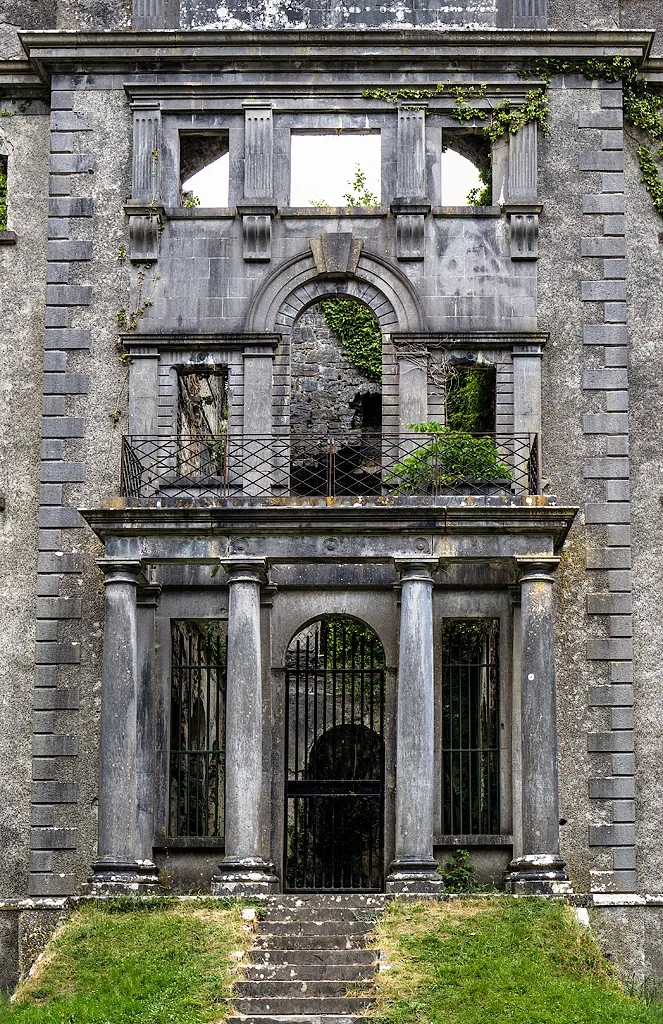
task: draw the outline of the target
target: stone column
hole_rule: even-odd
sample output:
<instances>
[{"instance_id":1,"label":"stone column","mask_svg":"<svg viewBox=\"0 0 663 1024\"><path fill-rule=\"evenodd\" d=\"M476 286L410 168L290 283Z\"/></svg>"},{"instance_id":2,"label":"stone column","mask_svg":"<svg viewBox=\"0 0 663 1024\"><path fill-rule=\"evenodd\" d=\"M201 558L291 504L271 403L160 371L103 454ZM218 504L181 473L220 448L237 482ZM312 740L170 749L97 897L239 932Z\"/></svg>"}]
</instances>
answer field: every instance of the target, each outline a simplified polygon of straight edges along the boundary
<instances>
[{"instance_id":1,"label":"stone column","mask_svg":"<svg viewBox=\"0 0 663 1024\"><path fill-rule=\"evenodd\" d=\"M395 858L391 866L386 888L391 892L437 892L443 888L433 855L435 784L433 635L432 596L433 581L431 573L439 560L425 559L397 562L401 575L401 606L397 714L396 815Z\"/></svg>"},{"instance_id":2,"label":"stone column","mask_svg":"<svg viewBox=\"0 0 663 1024\"><path fill-rule=\"evenodd\" d=\"M95 893L139 893L159 891L157 871L151 859L152 846L142 822L139 788L145 777L145 748L139 735L138 697L140 688L137 625L137 590L141 568L140 562L102 559L97 562L105 573L106 607L102 676L100 744L99 817L98 856L88 883L88 891Z\"/></svg>"},{"instance_id":3,"label":"stone column","mask_svg":"<svg viewBox=\"0 0 663 1024\"><path fill-rule=\"evenodd\" d=\"M225 829L225 856L212 883L213 895L250 895L275 891L278 885L273 863L262 856L262 718L263 714L260 615L260 591L264 576L264 559L238 560L223 563L229 577L229 597L226 699Z\"/></svg>"},{"instance_id":4,"label":"stone column","mask_svg":"<svg viewBox=\"0 0 663 1024\"><path fill-rule=\"evenodd\" d=\"M521 627L520 632L522 759L522 822L523 854L511 863L509 879L513 893L545 893L570 891L570 887L559 850L556 699L554 651L553 596L554 574L560 559L543 557L535 560L517 559L521 574Z\"/></svg>"}]
</instances>

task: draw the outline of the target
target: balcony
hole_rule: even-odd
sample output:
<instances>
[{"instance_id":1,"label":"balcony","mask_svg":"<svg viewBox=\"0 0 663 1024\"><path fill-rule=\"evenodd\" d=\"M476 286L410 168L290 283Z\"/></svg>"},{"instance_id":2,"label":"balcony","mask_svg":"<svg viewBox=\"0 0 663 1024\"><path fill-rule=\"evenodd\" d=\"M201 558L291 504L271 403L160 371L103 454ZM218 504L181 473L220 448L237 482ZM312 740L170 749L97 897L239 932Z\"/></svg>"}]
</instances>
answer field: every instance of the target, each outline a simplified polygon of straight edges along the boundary
<instances>
[{"instance_id":1,"label":"balcony","mask_svg":"<svg viewBox=\"0 0 663 1024\"><path fill-rule=\"evenodd\" d=\"M431 432L395 434L348 431L323 435L305 435L131 436L123 437L121 473L121 494L129 504L163 507L252 504L328 504L333 500L378 504L444 504L449 497L495 499L500 503L522 504L528 496L540 494L539 448L537 434L467 434L435 427Z\"/></svg>"}]
</instances>

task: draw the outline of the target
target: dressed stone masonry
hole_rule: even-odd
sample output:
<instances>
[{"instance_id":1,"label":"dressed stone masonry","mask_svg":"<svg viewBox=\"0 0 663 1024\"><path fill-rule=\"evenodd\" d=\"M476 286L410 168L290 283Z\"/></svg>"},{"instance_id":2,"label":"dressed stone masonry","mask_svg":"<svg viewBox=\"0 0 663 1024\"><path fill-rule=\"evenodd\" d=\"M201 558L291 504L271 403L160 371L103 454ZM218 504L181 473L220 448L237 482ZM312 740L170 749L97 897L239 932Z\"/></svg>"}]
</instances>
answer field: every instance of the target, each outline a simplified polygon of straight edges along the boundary
<instances>
[{"instance_id":1,"label":"dressed stone masonry","mask_svg":"<svg viewBox=\"0 0 663 1024\"><path fill-rule=\"evenodd\" d=\"M568 74L537 83L531 63L628 57L655 89L663 80L660 40L625 1L574 15L561 0L523 0L343 7L187 0L133 0L130 28L122 0L92 6L70 0L66 31L53 5L16 37L15 58L0 63L0 84L12 115L2 120L0 154L8 160L8 231L0 233L3 303L8 309L3 355L0 601L14 619L0 631L0 699L15 727L0 747L0 984L15 984L33 914L50 928L66 899L85 894L211 891L219 895L347 893L381 901L384 893L439 894L438 864L467 847L481 880L516 893L561 894L592 902L596 928L625 967L641 976L663 972L654 937L663 924L660 877L663 779L657 747L663 712L658 676L663 585L642 566L660 563L660 353L654 340L663 320L656 284L663 274L659 218L637 180L636 140L624 135L621 85ZM380 136L381 184L377 206L292 206L292 135ZM485 207L447 206L442 154L448 149L486 161L489 146L482 121L462 120L456 86L481 107L516 106L544 84L550 101L550 140L531 122L491 143L492 193ZM326 299L353 299L374 313L382 338L382 380L368 379L321 317ZM490 391L481 435L412 432L412 423L451 424L453 382L473 369ZM228 206L185 206L182 184L222 155L228 172Z\"/></svg>"}]
</instances>

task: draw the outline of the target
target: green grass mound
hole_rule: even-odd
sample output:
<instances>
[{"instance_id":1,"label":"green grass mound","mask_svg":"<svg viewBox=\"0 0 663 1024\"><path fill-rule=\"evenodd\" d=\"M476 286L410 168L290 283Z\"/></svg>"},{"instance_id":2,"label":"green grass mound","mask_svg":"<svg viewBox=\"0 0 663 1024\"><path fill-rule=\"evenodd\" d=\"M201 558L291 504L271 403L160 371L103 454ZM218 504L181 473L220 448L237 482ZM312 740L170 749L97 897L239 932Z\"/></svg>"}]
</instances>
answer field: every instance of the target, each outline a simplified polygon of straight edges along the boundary
<instances>
[{"instance_id":1,"label":"green grass mound","mask_svg":"<svg viewBox=\"0 0 663 1024\"><path fill-rule=\"evenodd\" d=\"M0 1004L0 1024L201 1024L222 1020L227 1014L224 998L229 994L233 963L230 953L249 947L253 936L242 924L241 909L247 905L232 901L222 905L209 901L184 902L154 899L137 910L135 901L121 900L85 905L71 914L55 935L33 975L18 988L14 1002Z\"/></svg>"},{"instance_id":2,"label":"green grass mound","mask_svg":"<svg viewBox=\"0 0 663 1024\"><path fill-rule=\"evenodd\" d=\"M385 1024L530 1024L663 1024L663 1003L647 1003L626 994L592 936L578 925L573 910L564 904L537 899L495 898L485 900L470 899L445 903L392 903L377 927L377 944L386 953L389 969L380 972L378 983L378 1003L373 1015Z\"/></svg>"}]
</instances>

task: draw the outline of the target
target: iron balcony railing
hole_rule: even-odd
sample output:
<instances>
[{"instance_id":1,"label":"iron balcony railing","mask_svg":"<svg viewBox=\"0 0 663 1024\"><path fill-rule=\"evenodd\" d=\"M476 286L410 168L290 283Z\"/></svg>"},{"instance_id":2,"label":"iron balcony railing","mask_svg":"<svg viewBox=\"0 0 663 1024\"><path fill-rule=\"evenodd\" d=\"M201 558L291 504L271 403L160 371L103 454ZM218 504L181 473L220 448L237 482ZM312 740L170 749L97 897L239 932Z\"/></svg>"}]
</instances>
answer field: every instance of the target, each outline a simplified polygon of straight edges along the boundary
<instances>
[{"instance_id":1,"label":"iron balcony railing","mask_svg":"<svg viewBox=\"0 0 663 1024\"><path fill-rule=\"evenodd\" d=\"M540 494L538 434L470 434L440 429L432 432L397 434L346 431L326 434L183 436L124 436L121 469L121 495L150 504L215 504L232 498L324 497L435 497L447 495L522 496Z\"/></svg>"}]
</instances>

